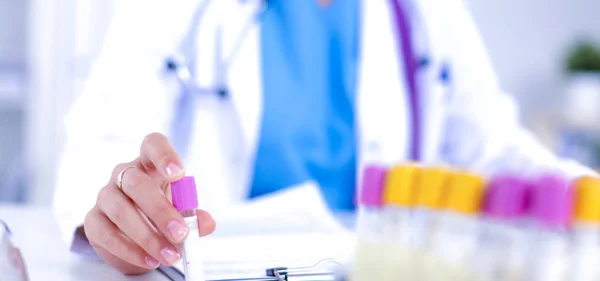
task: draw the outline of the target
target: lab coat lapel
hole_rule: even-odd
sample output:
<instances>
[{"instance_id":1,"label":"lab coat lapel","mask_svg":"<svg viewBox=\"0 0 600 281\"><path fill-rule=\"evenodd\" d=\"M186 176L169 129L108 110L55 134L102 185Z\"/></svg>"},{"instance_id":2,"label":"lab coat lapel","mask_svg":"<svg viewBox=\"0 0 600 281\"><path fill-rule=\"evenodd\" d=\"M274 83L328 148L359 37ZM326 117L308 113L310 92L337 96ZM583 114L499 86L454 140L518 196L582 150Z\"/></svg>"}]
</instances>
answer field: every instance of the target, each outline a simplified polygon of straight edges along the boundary
<instances>
[{"instance_id":1,"label":"lab coat lapel","mask_svg":"<svg viewBox=\"0 0 600 281\"><path fill-rule=\"evenodd\" d=\"M235 109L239 116L239 122L243 143L233 144L239 147L232 147L232 156L229 163L230 169L237 170L237 175L235 181L232 185L232 195L237 201L246 199L249 194L250 184L254 170L254 161L257 148L258 139L262 109L263 92L262 81L260 30L259 24L254 23L251 26L242 45L241 46L229 72L227 84L230 85L233 102ZM246 5L244 14L248 15L243 22L238 22L236 26L244 25L249 21L248 17L255 17L255 10L253 10Z\"/></svg>"},{"instance_id":2,"label":"lab coat lapel","mask_svg":"<svg viewBox=\"0 0 600 281\"><path fill-rule=\"evenodd\" d=\"M388 0L362 0L361 61L359 71L357 117L359 127L359 167L358 171L362 171L365 164L370 163L377 163L389 165L407 159L408 152L407 148L409 112L406 108L408 104L404 70L401 56L397 51L397 36Z\"/></svg>"},{"instance_id":3,"label":"lab coat lapel","mask_svg":"<svg viewBox=\"0 0 600 281\"><path fill-rule=\"evenodd\" d=\"M397 164L408 159L410 146L409 110L408 89L403 66L404 60L398 50L398 35L394 25L394 15L388 0L380 0L370 1L364 0L362 4L363 19L362 24L361 68L359 78L359 102L357 114L360 126L359 172L366 163ZM441 72L448 63L442 43L446 39L439 27L445 25L439 22L442 18L443 9L439 9L439 1L431 0L414 1L406 0L402 3L408 12L413 30L413 38L414 55L425 62L419 69L416 76L420 108L417 111L421 120L421 162L430 164L439 162L441 137L446 113L446 102L449 89L440 79Z\"/></svg>"},{"instance_id":4,"label":"lab coat lapel","mask_svg":"<svg viewBox=\"0 0 600 281\"><path fill-rule=\"evenodd\" d=\"M454 39L445 37L450 33L442 29L449 26L452 22L447 22L443 6L445 1L431 0L419 0L417 1L406 1L411 13L414 30L414 39L416 54L423 64L419 69L417 78L421 108L422 128L423 135L422 140L422 161L426 164L440 164L441 147L444 124L446 120L447 110L446 106L449 99L450 91L449 82L441 77L450 69L449 52L443 43Z\"/></svg>"},{"instance_id":5,"label":"lab coat lapel","mask_svg":"<svg viewBox=\"0 0 600 281\"><path fill-rule=\"evenodd\" d=\"M202 96L197 99L194 133L188 155L188 170L195 172L199 193L199 199L207 210L216 211L226 208L247 198L256 147L262 101L260 58L260 30L257 24L252 24L236 52L235 58L231 59L237 40L251 17L255 17L257 7L231 0L225 1L213 1L200 25L196 37L196 80L200 86L214 87L216 85L225 86L229 95L224 100L214 95ZM213 46L205 42L217 42ZM226 68L225 64L227 60L231 61Z\"/></svg>"}]
</instances>

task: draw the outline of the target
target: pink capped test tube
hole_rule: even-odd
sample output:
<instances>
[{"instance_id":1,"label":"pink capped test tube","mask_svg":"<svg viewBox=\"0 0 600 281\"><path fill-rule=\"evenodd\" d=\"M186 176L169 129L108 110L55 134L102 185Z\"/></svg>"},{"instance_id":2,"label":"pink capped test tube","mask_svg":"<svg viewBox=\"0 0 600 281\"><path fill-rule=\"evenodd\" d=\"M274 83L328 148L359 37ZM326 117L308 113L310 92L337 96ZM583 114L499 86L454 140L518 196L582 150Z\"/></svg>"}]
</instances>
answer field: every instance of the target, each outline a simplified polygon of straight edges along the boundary
<instances>
[{"instance_id":1,"label":"pink capped test tube","mask_svg":"<svg viewBox=\"0 0 600 281\"><path fill-rule=\"evenodd\" d=\"M190 233L179 248L183 258L183 264L186 281L204 281L204 270L203 259L199 255L202 251L199 241L200 240L198 226L198 220L196 214L196 210L198 207L198 200L194 176L187 176L180 180L171 184L171 192L173 205L183 216Z\"/></svg>"}]
</instances>

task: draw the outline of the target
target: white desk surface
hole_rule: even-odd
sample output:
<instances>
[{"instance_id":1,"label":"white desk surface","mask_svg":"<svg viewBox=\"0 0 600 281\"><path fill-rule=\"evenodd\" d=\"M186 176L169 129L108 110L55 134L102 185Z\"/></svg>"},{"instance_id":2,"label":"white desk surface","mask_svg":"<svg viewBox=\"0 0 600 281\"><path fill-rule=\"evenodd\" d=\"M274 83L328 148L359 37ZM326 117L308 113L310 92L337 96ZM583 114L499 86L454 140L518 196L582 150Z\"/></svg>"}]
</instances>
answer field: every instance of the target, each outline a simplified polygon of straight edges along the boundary
<instances>
[{"instance_id":1,"label":"white desk surface","mask_svg":"<svg viewBox=\"0 0 600 281\"><path fill-rule=\"evenodd\" d=\"M50 208L35 208L22 206L0 205L0 218L6 222L13 233L13 241L20 249L23 255L29 275L30 281L47 280L55 280L68 281L72 280L113 281L129 280L142 281L162 281L169 280L158 272L153 272L138 276L126 276L98 261L93 261L79 256L69 251L69 245L62 241L57 223Z\"/></svg>"}]
</instances>

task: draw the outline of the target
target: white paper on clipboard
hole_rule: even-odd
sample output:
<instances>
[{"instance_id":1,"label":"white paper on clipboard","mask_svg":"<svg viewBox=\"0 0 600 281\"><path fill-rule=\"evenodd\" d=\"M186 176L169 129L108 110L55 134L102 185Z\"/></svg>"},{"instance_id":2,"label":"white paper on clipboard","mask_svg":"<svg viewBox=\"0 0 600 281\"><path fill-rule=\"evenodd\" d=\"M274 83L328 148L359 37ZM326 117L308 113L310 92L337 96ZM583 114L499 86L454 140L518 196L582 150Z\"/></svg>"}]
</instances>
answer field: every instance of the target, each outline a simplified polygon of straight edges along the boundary
<instances>
[{"instance_id":1,"label":"white paper on clipboard","mask_svg":"<svg viewBox=\"0 0 600 281\"><path fill-rule=\"evenodd\" d=\"M326 206L317 187L313 184L307 184L264 197L248 204L233 208L230 212L216 214L217 229L213 235L199 238L200 249L185 249L190 253L202 258L204 262L206 280L211 280L265 276L265 269L276 267L304 267L311 266L325 258L333 258L342 263L350 262L354 247L354 233L344 228ZM182 268L180 263L177 268Z\"/></svg>"}]
</instances>

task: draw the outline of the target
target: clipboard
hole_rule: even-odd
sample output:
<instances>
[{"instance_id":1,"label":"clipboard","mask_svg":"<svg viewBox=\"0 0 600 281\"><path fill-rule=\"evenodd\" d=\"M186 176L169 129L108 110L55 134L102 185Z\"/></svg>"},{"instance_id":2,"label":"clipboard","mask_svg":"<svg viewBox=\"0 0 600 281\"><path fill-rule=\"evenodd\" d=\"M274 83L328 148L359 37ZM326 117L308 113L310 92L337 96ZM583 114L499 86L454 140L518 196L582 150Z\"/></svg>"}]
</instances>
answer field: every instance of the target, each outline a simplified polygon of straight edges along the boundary
<instances>
[{"instance_id":1,"label":"clipboard","mask_svg":"<svg viewBox=\"0 0 600 281\"><path fill-rule=\"evenodd\" d=\"M341 281L345 280L344 265L333 259L323 259L314 265L309 267L301 267L291 268L283 267L269 268L265 269L265 276L259 277L253 277L233 279L207 280L205 281L303 281L307 280L318 281ZM157 270L171 281L185 281L185 276L180 270L174 267L169 267L161 265Z\"/></svg>"}]
</instances>

